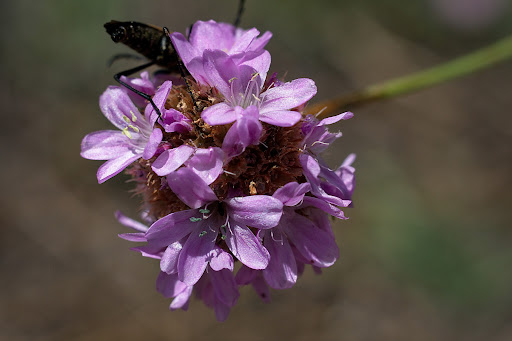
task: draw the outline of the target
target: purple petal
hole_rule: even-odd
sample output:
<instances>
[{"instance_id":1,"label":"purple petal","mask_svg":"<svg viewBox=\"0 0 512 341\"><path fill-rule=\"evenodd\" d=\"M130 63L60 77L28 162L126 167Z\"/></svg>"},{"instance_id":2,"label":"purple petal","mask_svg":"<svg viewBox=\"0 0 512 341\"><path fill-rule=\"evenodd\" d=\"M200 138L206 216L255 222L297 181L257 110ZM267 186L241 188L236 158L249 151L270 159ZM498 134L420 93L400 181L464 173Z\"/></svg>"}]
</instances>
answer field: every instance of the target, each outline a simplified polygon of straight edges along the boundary
<instances>
[{"instance_id":1,"label":"purple petal","mask_svg":"<svg viewBox=\"0 0 512 341\"><path fill-rule=\"evenodd\" d=\"M290 240L297 249L308 261L308 263L319 267L327 267L333 265L339 256L339 250L333 236L319 228L310 220L299 214L286 214L287 218L280 225Z\"/></svg>"},{"instance_id":2,"label":"purple petal","mask_svg":"<svg viewBox=\"0 0 512 341\"><path fill-rule=\"evenodd\" d=\"M145 232L147 231L149 227L137 221L130 218L125 215L120 211L116 211L115 214L115 218L123 225L131 228L138 231Z\"/></svg>"},{"instance_id":3,"label":"purple petal","mask_svg":"<svg viewBox=\"0 0 512 341\"><path fill-rule=\"evenodd\" d=\"M294 206L298 204L303 200L305 193L311 190L311 184L307 183L298 184L297 182L291 182L280 188L274 192L273 197L279 199L284 205L289 206Z\"/></svg>"},{"instance_id":4,"label":"purple petal","mask_svg":"<svg viewBox=\"0 0 512 341\"><path fill-rule=\"evenodd\" d=\"M343 164L339 167L350 167L355 160L356 158L356 154L354 153L352 153L348 155L342 163Z\"/></svg>"},{"instance_id":5,"label":"purple petal","mask_svg":"<svg viewBox=\"0 0 512 341\"><path fill-rule=\"evenodd\" d=\"M228 212L231 218L248 226L260 229L266 229L271 228L277 225L282 215L283 206L282 202L277 199L270 196L262 195L255 195L247 197L237 197L225 200L225 201L228 206Z\"/></svg>"},{"instance_id":6,"label":"purple petal","mask_svg":"<svg viewBox=\"0 0 512 341\"><path fill-rule=\"evenodd\" d=\"M108 131L98 131L86 135L82 141L80 155L84 158L92 160L108 160L117 158L121 154L132 151L133 153L134 148L131 144L129 138L119 131L106 130Z\"/></svg>"},{"instance_id":7,"label":"purple petal","mask_svg":"<svg viewBox=\"0 0 512 341\"><path fill-rule=\"evenodd\" d=\"M320 182L318 179L321 170L320 166L318 162L313 156L306 154L302 154L299 156L302 167L304 168L306 177L310 177L314 180L315 184Z\"/></svg>"},{"instance_id":8,"label":"purple petal","mask_svg":"<svg viewBox=\"0 0 512 341\"><path fill-rule=\"evenodd\" d=\"M325 179L325 184L322 184L322 188L328 193L336 196L342 199L346 200L350 200L353 192L354 178L353 172L349 172L344 179L337 173L329 168L324 164L320 162L320 167L321 171L319 175L320 177ZM347 186L351 186L350 190ZM335 188L328 187L329 185ZM347 182L343 181L346 180Z\"/></svg>"},{"instance_id":9,"label":"purple petal","mask_svg":"<svg viewBox=\"0 0 512 341\"><path fill-rule=\"evenodd\" d=\"M240 114L230 106L224 102L205 108L201 115L202 119L208 124L213 126L220 125L228 124L233 122L237 120Z\"/></svg>"},{"instance_id":10,"label":"purple petal","mask_svg":"<svg viewBox=\"0 0 512 341\"><path fill-rule=\"evenodd\" d=\"M314 159L311 155L305 154L301 154L299 157L303 170L303 172L306 178L311 185L311 193L317 197L322 199L327 202L342 207L347 207L352 201L344 198L345 194L340 191L334 195L332 195L332 190L338 190L335 186L326 182L322 183L319 178L322 169L317 160ZM337 178L336 174L326 174L336 182L342 182ZM326 176L323 172L321 176ZM331 190L327 193L326 189Z\"/></svg>"},{"instance_id":11,"label":"purple petal","mask_svg":"<svg viewBox=\"0 0 512 341\"><path fill-rule=\"evenodd\" d=\"M118 234L119 237L125 240L133 242L147 242L147 241L145 237L145 233L141 232L137 232L139 233L130 233Z\"/></svg>"},{"instance_id":12,"label":"purple petal","mask_svg":"<svg viewBox=\"0 0 512 341\"><path fill-rule=\"evenodd\" d=\"M270 292L269 288L267 284L262 276L259 276L255 278L255 279L252 283L253 288L260 297L265 303L270 303L271 299L270 298Z\"/></svg>"},{"instance_id":13,"label":"purple petal","mask_svg":"<svg viewBox=\"0 0 512 341\"><path fill-rule=\"evenodd\" d=\"M178 271L179 279L188 285L194 285L201 277L208 263L210 253L214 248L218 232L217 227L206 224L203 224L204 229L197 229L191 233L184 245L179 256L178 265Z\"/></svg>"},{"instance_id":14,"label":"purple petal","mask_svg":"<svg viewBox=\"0 0 512 341\"><path fill-rule=\"evenodd\" d=\"M155 86L149 78L149 72L145 71L140 74L140 77L130 78L125 76L121 76L121 80L137 90L152 96L155 94ZM135 93L128 89L122 88L128 94L135 105L142 108L146 106L147 103L145 98Z\"/></svg>"},{"instance_id":15,"label":"purple petal","mask_svg":"<svg viewBox=\"0 0 512 341\"><path fill-rule=\"evenodd\" d=\"M138 119L142 120L144 119L140 114L137 108L133 103L128 95L120 88L116 86L109 86L105 92L100 97L100 109L108 120L119 129L123 130L127 125L125 117L131 118L133 114Z\"/></svg>"},{"instance_id":16,"label":"purple petal","mask_svg":"<svg viewBox=\"0 0 512 341\"><path fill-rule=\"evenodd\" d=\"M192 128L191 124L191 120L182 113L174 109L166 109L164 108L162 112L162 122L160 122L166 132L174 132L185 133L191 130Z\"/></svg>"},{"instance_id":17,"label":"purple petal","mask_svg":"<svg viewBox=\"0 0 512 341\"><path fill-rule=\"evenodd\" d=\"M258 271L250 268L244 265L242 265L240 269L238 271L235 277L235 280L238 285L247 285L251 283L257 276L258 275Z\"/></svg>"},{"instance_id":18,"label":"purple petal","mask_svg":"<svg viewBox=\"0 0 512 341\"><path fill-rule=\"evenodd\" d=\"M270 257L268 251L263 246L259 240L249 228L231 219L230 220L229 225L226 229L226 237L225 241L234 256L251 269L263 269L267 267Z\"/></svg>"},{"instance_id":19,"label":"purple petal","mask_svg":"<svg viewBox=\"0 0 512 341\"><path fill-rule=\"evenodd\" d=\"M190 146L184 144L176 148L166 150L160 154L156 160L153 163L151 167L156 174L160 176L165 176L179 168L185 161L187 161L194 152L194 148Z\"/></svg>"},{"instance_id":20,"label":"purple petal","mask_svg":"<svg viewBox=\"0 0 512 341\"><path fill-rule=\"evenodd\" d=\"M165 81L158 89L152 99L154 104L160 110L160 114L164 110L165 104L169 94L172 87L172 81ZM158 114L157 113L151 104L147 104L145 111L145 116L150 123L151 121L151 125L155 125L154 124L158 118Z\"/></svg>"},{"instance_id":21,"label":"purple petal","mask_svg":"<svg viewBox=\"0 0 512 341\"><path fill-rule=\"evenodd\" d=\"M320 209L311 208L307 210L306 216L317 226L322 230L326 232L334 238L334 233L331 225L331 221L330 216Z\"/></svg>"},{"instance_id":22,"label":"purple petal","mask_svg":"<svg viewBox=\"0 0 512 341\"><path fill-rule=\"evenodd\" d=\"M160 266L160 270L168 274L172 274L177 272L177 268L178 258L183 246L180 242L175 242L167 247L161 259Z\"/></svg>"},{"instance_id":23,"label":"purple petal","mask_svg":"<svg viewBox=\"0 0 512 341\"><path fill-rule=\"evenodd\" d=\"M192 294L193 288L192 286L187 286L183 291L176 296L170 305L170 310L174 310L181 309L186 310L188 309L188 305L191 294Z\"/></svg>"},{"instance_id":24,"label":"purple petal","mask_svg":"<svg viewBox=\"0 0 512 341\"><path fill-rule=\"evenodd\" d=\"M97 179L100 184L118 174L133 162L142 156L139 154L135 154L132 152L128 152L121 155L115 159L110 160L106 162L101 166L99 168L97 172Z\"/></svg>"},{"instance_id":25,"label":"purple petal","mask_svg":"<svg viewBox=\"0 0 512 341\"><path fill-rule=\"evenodd\" d=\"M313 80L305 78L297 79L290 82L285 83L282 85L273 87L261 94L263 102L260 108L260 113L264 113L292 109L304 104L316 94L317 90L316 86Z\"/></svg>"},{"instance_id":26,"label":"purple petal","mask_svg":"<svg viewBox=\"0 0 512 341\"><path fill-rule=\"evenodd\" d=\"M312 206L318 208L323 211L339 219L347 219L349 218L345 217L344 212L335 206L321 199L308 196L305 196L303 202L299 207L300 208Z\"/></svg>"},{"instance_id":27,"label":"purple petal","mask_svg":"<svg viewBox=\"0 0 512 341\"><path fill-rule=\"evenodd\" d=\"M186 167L189 168L196 174L208 185L214 182L217 178L223 171L223 163L225 154L220 148L216 147L211 147L207 149L203 148L197 149L193 157L186 163Z\"/></svg>"},{"instance_id":28,"label":"purple petal","mask_svg":"<svg viewBox=\"0 0 512 341\"><path fill-rule=\"evenodd\" d=\"M153 157L161 141L162 141L163 135L162 131L158 128L154 128L152 132L146 145L144 149L143 155L142 155L145 160L148 160Z\"/></svg>"},{"instance_id":29,"label":"purple petal","mask_svg":"<svg viewBox=\"0 0 512 341\"><path fill-rule=\"evenodd\" d=\"M149 229L146 233L146 237L151 245L158 245L161 247L166 247L175 242L179 241L194 230L198 228L198 226L202 222L195 220L200 217L200 213L196 209L175 212L161 218L151 225Z\"/></svg>"},{"instance_id":30,"label":"purple petal","mask_svg":"<svg viewBox=\"0 0 512 341\"><path fill-rule=\"evenodd\" d=\"M351 153L343 162L341 166L334 172L341 180L344 184L348 193L350 199L354 191L355 185L355 169L350 165L354 162L356 155Z\"/></svg>"},{"instance_id":31,"label":"purple petal","mask_svg":"<svg viewBox=\"0 0 512 341\"><path fill-rule=\"evenodd\" d=\"M226 23L218 23L212 20L207 21L197 21L194 25L190 34L190 42L198 51L211 50L220 50L229 51L232 47L235 41L235 27Z\"/></svg>"},{"instance_id":32,"label":"purple petal","mask_svg":"<svg viewBox=\"0 0 512 341\"><path fill-rule=\"evenodd\" d=\"M219 301L215 301L214 306L214 310L216 318L218 322L224 322L227 318L229 315L231 307Z\"/></svg>"},{"instance_id":33,"label":"purple petal","mask_svg":"<svg viewBox=\"0 0 512 341\"><path fill-rule=\"evenodd\" d=\"M340 114L326 118L322 120L318 123L318 126L321 126L333 124L341 120L346 120L351 118L355 115L351 112L345 112Z\"/></svg>"},{"instance_id":34,"label":"purple petal","mask_svg":"<svg viewBox=\"0 0 512 341\"><path fill-rule=\"evenodd\" d=\"M134 251L139 252L145 257L156 259L161 259L162 253L163 255L164 249L163 250L162 247L151 245L146 245L142 246L130 248L130 250Z\"/></svg>"},{"instance_id":35,"label":"purple petal","mask_svg":"<svg viewBox=\"0 0 512 341\"><path fill-rule=\"evenodd\" d=\"M266 123L277 126L284 127L290 127L294 125L299 122L302 117L302 114L296 111L285 110L277 111L268 111L263 114L260 107L260 120Z\"/></svg>"},{"instance_id":36,"label":"purple petal","mask_svg":"<svg viewBox=\"0 0 512 341\"><path fill-rule=\"evenodd\" d=\"M232 272L234 268L234 262L233 258L230 254L216 246L214 250L213 249L211 253L210 266L214 271L219 271L223 269L227 269Z\"/></svg>"},{"instance_id":37,"label":"purple petal","mask_svg":"<svg viewBox=\"0 0 512 341\"><path fill-rule=\"evenodd\" d=\"M239 294L233 275L231 271L226 269L218 271L210 271L209 274L216 298L220 301L228 306L234 306L238 300Z\"/></svg>"},{"instance_id":38,"label":"purple petal","mask_svg":"<svg viewBox=\"0 0 512 341\"><path fill-rule=\"evenodd\" d=\"M198 208L205 205L206 203L216 201L218 200L216 196L210 187L195 173L190 169L186 167L182 167L176 171L169 174L166 178L171 189L185 204L192 208Z\"/></svg>"},{"instance_id":39,"label":"purple petal","mask_svg":"<svg viewBox=\"0 0 512 341\"><path fill-rule=\"evenodd\" d=\"M243 66L249 67L251 77L247 79L253 78L255 74L258 76L258 84L260 89L265 81L271 62L271 56L269 52L265 50L261 51L247 52L241 55L242 57L241 59L237 59L237 63Z\"/></svg>"},{"instance_id":40,"label":"purple petal","mask_svg":"<svg viewBox=\"0 0 512 341\"><path fill-rule=\"evenodd\" d=\"M181 33L177 32L173 32L170 37L174 46L176 50L183 62L188 68L188 63L193 59L201 54L201 52L190 44L188 40Z\"/></svg>"},{"instance_id":41,"label":"purple petal","mask_svg":"<svg viewBox=\"0 0 512 341\"><path fill-rule=\"evenodd\" d=\"M248 145L258 145L263 128L259 120L259 113L256 106L250 106L244 110L243 116L236 121L228 131L224 139L222 147L223 149L229 157L233 157L242 153Z\"/></svg>"},{"instance_id":42,"label":"purple petal","mask_svg":"<svg viewBox=\"0 0 512 341\"><path fill-rule=\"evenodd\" d=\"M191 74L198 84L202 84L207 85L209 84L209 80L207 75L204 69L204 59L201 54L201 57L197 57L188 62L188 64L185 64L187 69L189 72Z\"/></svg>"},{"instance_id":43,"label":"purple petal","mask_svg":"<svg viewBox=\"0 0 512 341\"><path fill-rule=\"evenodd\" d=\"M267 31L260 37L256 39L251 43L250 48L251 50L256 51L263 49L272 37L272 33L268 31Z\"/></svg>"},{"instance_id":44,"label":"purple petal","mask_svg":"<svg viewBox=\"0 0 512 341\"><path fill-rule=\"evenodd\" d=\"M305 263L299 262L297 262L297 266L298 276L300 276L304 273L305 267Z\"/></svg>"},{"instance_id":45,"label":"purple petal","mask_svg":"<svg viewBox=\"0 0 512 341\"><path fill-rule=\"evenodd\" d=\"M296 283L297 277L297 267L294 255L286 237L277 228L270 231L266 231L264 239L264 244L271 256L270 261L267 268L263 270L263 275L269 286L275 289L284 289L292 287Z\"/></svg>"},{"instance_id":46,"label":"purple petal","mask_svg":"<svg viewBox=\"0 0 512 341\"><path fill-rule=\"evenodd\" d=\"M255 27L244 32L239 36L236 39L234 43L230 48L229 53L232 54L236 54L241 52L245 52L259 34L260 33Z\"/></svg>"},{"instance_id":47,"label":"purple petal","mask_svg":"<svg viewBox=\"0 0 512 341\"><path fill-rule=\"evenodd\" d=\"M156 287L157 291L167 298L174 297L184 291L187 287L186 285L178 280L178 275L174 274L169 275L164 272L160 272L157 278Z\"/></svg>"},{"instance_id":48,"label":"purple petal","mask_svg":"<svg viewBox=\"0 0 512 341\"><path fill-rule=\"evenodd\" d=\"M205 74L208 80L208 84L213 87L217 88L224 97L229 98L232 96L232 82L236 81L240 76L240 72L239 68L225 52L219 50L209 51L211 50L206 50L203 55L204 61L204 65L203 65ZM234 93L238 93L237 89L233 89Z\"/></svg>"}]
</instances>

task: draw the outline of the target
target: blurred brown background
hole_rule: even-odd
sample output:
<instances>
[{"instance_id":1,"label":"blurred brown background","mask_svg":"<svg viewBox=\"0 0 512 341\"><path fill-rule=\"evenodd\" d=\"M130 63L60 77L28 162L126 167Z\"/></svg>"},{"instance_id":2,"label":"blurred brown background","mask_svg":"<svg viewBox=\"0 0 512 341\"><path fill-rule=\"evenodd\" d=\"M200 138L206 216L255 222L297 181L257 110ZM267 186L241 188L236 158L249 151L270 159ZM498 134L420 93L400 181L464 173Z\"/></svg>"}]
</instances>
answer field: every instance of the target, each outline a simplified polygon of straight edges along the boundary
<instances>
[{"instance_id":1,"label":"blurred brown background","mask_svg":"<svg viewBox=\"0 0 512 341\"><path fill-rule=\"evenodd\" d=\"M108 69L105 62L114 54L129 50L113 43L104 31L103 24L112 19L141 21L184 31L193 21L211 19L233 22L237 0L205 1L1 1L0 97L2 101L1 168L0 340L477 340L512 340L512 200L511 97L512 61L465 78L412 95L355 109L356 117L333 127L345 134L328 152L328 162L336 167L349 152L358 153L355 207L346 211L351 220L335 224L337 240L341 245L341 260L318 277L309 268L294 289L273 292L273 304L261 303L251 288L245 288L227 323L216 323L213 312L194 300L188 312L168 312L168 301L154 290L159 263L129 250L130 244L118 238L116 234L128 231L116 222L112 213L118 208L136 218L139 200L131 197L124 175L98 186L95 175L99 163L79 158L80 142L86 133L111 127L98 108L98 97L113 80L112 75L137 63L125 60ZM306 76L318 82L317 101L440 63L483 46L512 33L512 6L508 0L399 0L291 1L249 0L241 25L275 33L268 47L273 57L272 69L289 79Z\"/></svg>"}]
</instances>

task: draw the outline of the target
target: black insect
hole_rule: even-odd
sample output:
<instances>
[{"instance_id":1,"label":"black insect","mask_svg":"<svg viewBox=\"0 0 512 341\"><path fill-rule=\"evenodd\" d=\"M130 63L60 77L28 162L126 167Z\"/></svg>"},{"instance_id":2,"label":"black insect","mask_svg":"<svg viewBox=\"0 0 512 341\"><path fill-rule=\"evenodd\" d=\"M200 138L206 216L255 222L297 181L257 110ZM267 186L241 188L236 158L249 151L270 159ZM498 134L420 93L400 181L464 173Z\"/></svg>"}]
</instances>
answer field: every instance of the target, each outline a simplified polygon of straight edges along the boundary
<instances>
[{"instance_id":1,"label":"black insect","mask_svg":"<svg viewBox=\"0 0 512 341\"><path fill-rule=\"evenodd\" d=\"M121 76L128 76L153 65L157 65L162 67L171 73L180 73L186 81L185 72L186 72L181 60L175 50L169 35L169 30L165 27L161 28L156 26L146 24L132 21L122 22L113 20L103 25L114 42L124 44L137 52L147 58L149 62L131 69L115 74L114 79L123 86L137 94L148 100L160 118L161 113L152 100L150 95L137 90L121 80ZM244 9L245 0L240 0L236 19L233 25L238 26ZM194 98L189 88L189 92L197 109ZM122 57L125 55L119 55L113 58Z\"/></svg>"},{"instance_id":2,"label":"black insect","mask_svg":"<svg viewBox=\"0 0 512 341\"><path fill-rule=\"evenodd\" d=\"M168 34L164 34L164 28L132 21L122 22L113 20L103 25L115 43L122 43L149 59L151 63L173 71L180 72L177 68L177 57Z\"/></svg>"}]
</instances>

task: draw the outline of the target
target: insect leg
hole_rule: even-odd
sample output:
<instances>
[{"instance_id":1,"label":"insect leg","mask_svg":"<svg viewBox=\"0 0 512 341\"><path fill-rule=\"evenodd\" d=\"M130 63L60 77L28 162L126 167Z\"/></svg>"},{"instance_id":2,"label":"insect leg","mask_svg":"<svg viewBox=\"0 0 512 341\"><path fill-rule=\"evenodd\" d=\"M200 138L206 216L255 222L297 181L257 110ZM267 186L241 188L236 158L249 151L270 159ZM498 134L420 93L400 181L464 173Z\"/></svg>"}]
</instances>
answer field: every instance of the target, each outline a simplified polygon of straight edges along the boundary
<instances>
[{"instance_id":1,"label":"insect leg","mask_svg":"<svg viewBox=\"0 0 512 341\"><path fill-rule=\"evenodd\" d=\"M199 112L199 108L196 102L195 98L192 93L189 82L186 77L185 72L185 68L180 57L179 56L177 52L176 54L177 62L180 72L181 75L185 82L189 93L193 102L195 108L197 112ZM163 29L165 35L169 36L170 32L165 26ZM176 51L175 47L171 39L170 41L174 51Z\"/></svg>"},{"instance_id":2,"label":"insect leg","mask_svg":"<svg viewBox=\"0 0 512 341\"><path fill-rule=\"evenodd\" d=\"M244 9L245 5L245 0L240 0L239 2L239 6L236 18L234 22L234 26L237 27L239 26Z\"/></svg>"},{"instance_id":3,"label":"insect leg","mask_svg":"<svg viewBox=\"0 0 512 341\"><path fill-rule=\"evenodd\" d=\"M136 89L132 87L128 84L124 82L120 79L122 76L128 76L134 73L144 69L154 64L156 62L152 61L137 67L118 73L114 75L114 79L123 86L135 93L139 95L145 99L149 101L153 108L157 113L160 120L162 120L161 114L160 111L155 104L152 99L151 96Z\"/></svg>"}]
</instances>

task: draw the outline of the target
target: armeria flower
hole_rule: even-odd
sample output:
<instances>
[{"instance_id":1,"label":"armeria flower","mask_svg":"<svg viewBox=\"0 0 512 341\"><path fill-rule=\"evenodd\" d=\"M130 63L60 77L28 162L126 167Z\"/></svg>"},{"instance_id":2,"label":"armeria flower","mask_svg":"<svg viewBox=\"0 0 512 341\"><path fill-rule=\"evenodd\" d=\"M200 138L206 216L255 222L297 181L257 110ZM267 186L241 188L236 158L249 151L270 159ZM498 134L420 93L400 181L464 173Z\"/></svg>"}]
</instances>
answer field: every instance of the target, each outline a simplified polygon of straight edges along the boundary
<instances>
[{"instance_id":1,"label":"armeria flower","mask_svg":"<svg viewBox=\"0 0 512 341\"><path fill-rule=\"evenodd\" d=\"M119 221L137 232L121 234L120 238L143 244L131 248L144 256L158 260L160 264L160 273L157 278L157 290L167 298L173 298L170 308L187 310L192 292L214 311L218 320L225 320L238 299L240 286L251 284L263 300L270 301L270 288L283 289L293 287L308 264L317 273L335 263L340 255L329 218L346 219L342 209L352 205L354 182L353 153L336 169L330 169L319 155L342 134L327 131L328 125L353 116L349 112L320 121L312 116L303 117L301 111L316 92L315 82L305 78L282 83L275 75L267 77L270 65L270 54L264 48L271 35L267 33L260 37L256 29L245 31L211 21L195 23L189 40L175 32L172 39L190 74L185 80L157 80L144 73L137 79L122 78L131 86L152 96L153 105L124 89L110 86L100 99L102 111L121 131L96 132L85 137L82 146L82 155L87 158L109 160L99 169L98 178L101 183L126 168L135 185L135 193L142 196L145 225L117 214ZM233 274L235 261L242 263L237 274Z\"/></svg>"},{"instance_id":2,"label":"armeria flower","mask_svg":"<svg viewBox=\"0 0 512 341\"><path fill-rule=\"evenodd\" d=\"M119 87L110 86L100 97L100 107L103 113L120 131L100 131L89 134L83 139L81 156L88 159L108 161L99 168L97 176L99 184L118 174L129 165L140 158L147 160L154 156L163 137L162 129L154 126L158 116L151 105L147 104L146 109L146 114L142 115L137 107L133 103L125 90ZM166 132L184 132L191 129L190 120L177 110L173 109L165 109L164 105L172 85L172 81L165 81L155 94L153 100L162 112L161 125ZM148 81L142 79L143 83Z\"/></svg>"},{"instance_id":3,"label":"armeria flower","mask_svg":"<svg viewBox=\"0 0 512 341\"><path fill-rule=\"evenodd\" d=\"M193 290L195 290L198 297L202 299L206 305L213 308L219 321L224 321L228 316L231 307L235 305L239 296L238 287L233 276L234 262L232 256L218 247L215 247L209 254L209 262L206 275L202 277L196 285L189 285L179 280L177 270L177 262L169 262L169 257L165 257L170 253L168 250L181 250L182 246L180 243L173 243L169 248L154 252L149 253L141 252L145 255L153 258L162 259L161 264L162 270L158 276L156 282L156 287L157 291L167 298L174 298L169 307L171 311L179 309L187 310ZM127 217L120 212L116 212L116 216L119 222L126 226L139 231L135 233L127 233L119 235L124 239L137 242L147 242L145 234L148 230L147 226Z\"/></svg>"},{"instance_id":4,"label":"armeria flower","mask_svg":"<svg viewBox=\"0 0 512 341\"><path fill-rule=\"evenodd\" d=\"M260 38L256 38L259 32L254 29L244 32L234 29L232 25L199 22L194 25L189 41L179 33L173 33L171 37L178 53L183 60L188 70L197 82L216 88L224 97L224 101L205 109L200 117L211 126L235 123L225 137L223 148L229 156L238 155L249 145L258 143L262 128L260 121L279 126L286 127L292 126L300 120L301 114L297 111L290 110L302 105L316 94L316 86L311 79L299 79L286 83L272 83L263 89L267 73L270 66L270 54L262 49L272 35L268 32Z\"/></svg>"},{"instance_id":5,"label":"armeria flower","mask_svg":"<svg viewBox=\"0 0 512 341\"><path fill-rule=\"evenodd\" d=\"M341 133L329 133L325 125L333 124L341 120L351 119L354 115L350 112L346 112L320 121L312 116L307 116L301 130L305 136L303 144L303 153L300 157L301 164L304 170L304 175L312 187L312 194L322 199L331 204L342 207L346 207L352 204L351 199L354 188L354 168L350 166L355 159L355 154L350 154L340 167L335 171L331 170L321 158L318 154L323 151L335 140L341 136Z\"/></svg>"},{"instance_id":6,"label":"armeria flower","mask_svg":"<svg viewBox=\"0 0 512 341\"><path fill-rule=\"evenodd\" d=\"M248 226L257 229L268 229L277 225L282 215L282 203L277 199L267 196L260 195L245 197L235 197L219 202L211 189L194 172L187 168L182 168L168 177L169 184L174 193L189 206L196 208L170 214L157 220L146 233L147 245L139 249L149 253L166 247L161 263L162 270L167 269L168 264L177 264L178 279L189 285L193 285L200 279L211 259L211 253L219 244L224 246L240 261L247 266L254 269L264 269L268 264L269 256L267 251L253 233ZM175 246L183 241L183 248ZM188 186L192 183L196 184L193 189Z\"/></svg>"},{"instance_id":7,"label":"armeria flower","mask_svg":"<svg viewBox=\"0 0 512 341\"><path fill-rule=\"evenodd\" d=\"M139 109L135 106L126 93L118 87L111 86L100 96L100 107L103 113L112 124L117 127L120 131L107 130L95 132L87 135L82 142L82 147L81 156L88 159L97 160L109 160L98 169L97 176L98 182L101 183L109 179L119 173L125 168L139 158L150 159L156 151L156 149L162 138L162 131L158 128L153 128L153 124L144 116L140 114Z\"/></svg>"},{"instance_id":8,"label":"armeria flower","mask_svg":"<svg viewBox=\"0 0 512 341\"><path fill-rule=\"evenodd\" d=\"M195 80L203 84L208 83L204 77L204 64L203 60L205 51L222 51L229 55L234 57L239 63L259 58L267 58L268 53L263 49L273 35L268 31L258 38L260 32L255 28L248 30L237 28L230 24L224 23L218 23L211 20L206 22L200 21L196 22L192 27L188 41L181 33L177 32L172 33L171 36L174 46L184 64Z\"/></svg>"},{"instance_id":9,"label":"armeria flower","mask_svg":"<svg viewBox=\"0 0 512 341\"><path fill-rule=\"evenodd\" d=\"M318 214L319 209L339 218L345 219L343 212L327 205L320 200L305 195L312 187L307 183L289 183L274 193L273 197L278 198L285 206L282 219L276 227L260 232L260 236L263 240L264 245L270 254L269 266L262 271L264 277L269 286L275 289L286 289L294 285L298 276L298 264L308 264L318 267L329 267L335 262L339 255L339 251L334 238L330 225L319 224L315 219L311 219L308 211L312 210Z\"/></svg>"},{"instance_id":10,"label":"armeria flower","mask_svg":"<svg viewBox=\"0 0 512 341\"><path fill-rule=\"evenodd\" d=\"M229 124L236 122L231 128L226 136L223 147L229 155L235 155L240 154L247 145L259 143L259 135L262 129L259 121L282 127L290 127L296 124L302 117L300 112L293 110L306 102L316 94L316 86L312 80L304 78L285 83L271 84L264 88L264 81L270 65L270 58L266 59L260 58L257 63L236 64L232 57L221 51L205 51L204 56L204 65L205 77L209 85L216 88L224 97L224 101L204 109L201 116L205 122L212 126ZM245 141L237 138L241 136L251 136ZM238 139L239 144L236 148L233 141Z\"/></svg>"}]
</instances>

